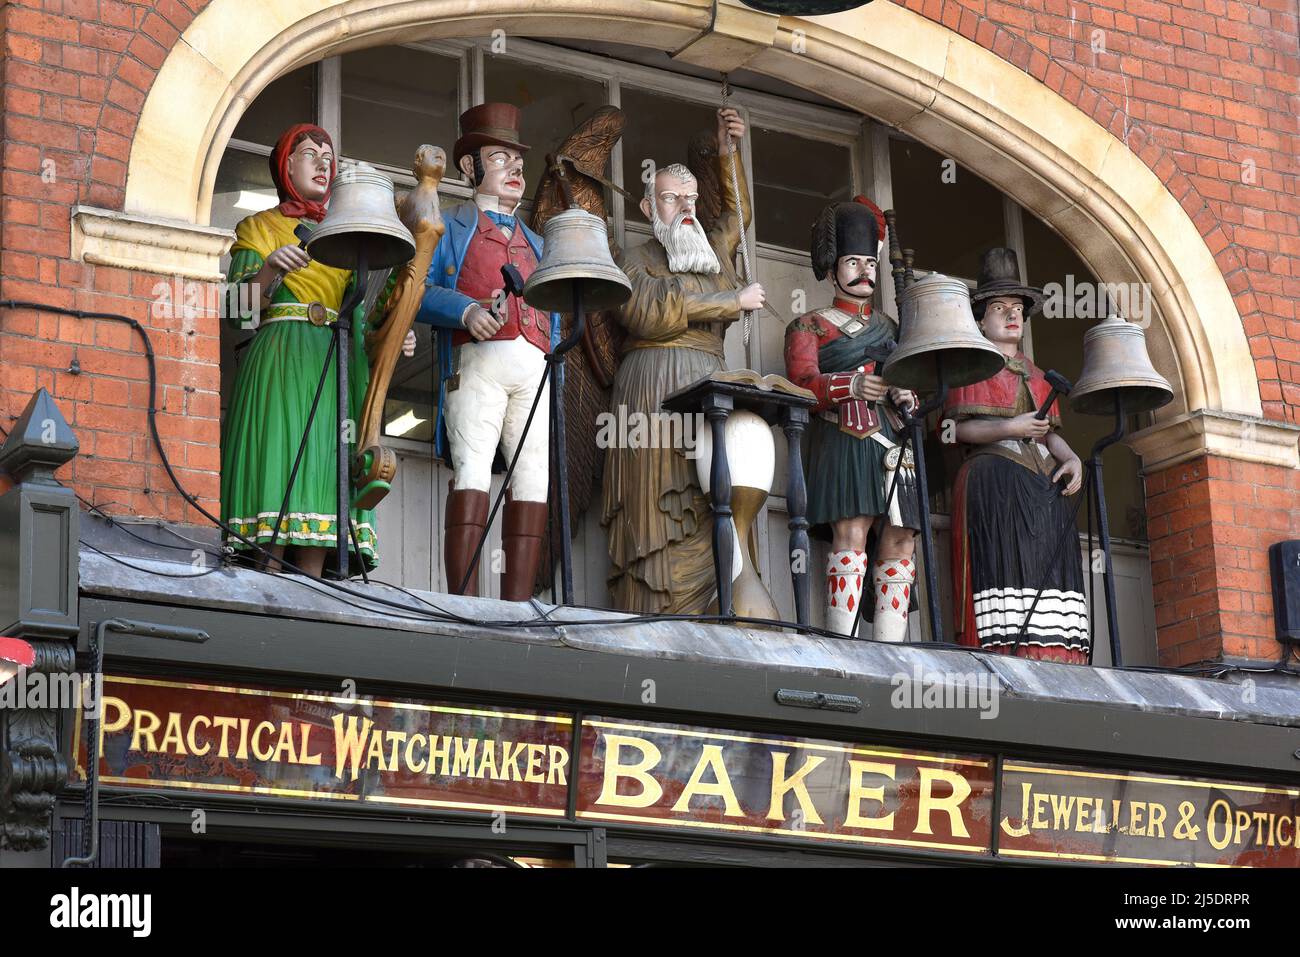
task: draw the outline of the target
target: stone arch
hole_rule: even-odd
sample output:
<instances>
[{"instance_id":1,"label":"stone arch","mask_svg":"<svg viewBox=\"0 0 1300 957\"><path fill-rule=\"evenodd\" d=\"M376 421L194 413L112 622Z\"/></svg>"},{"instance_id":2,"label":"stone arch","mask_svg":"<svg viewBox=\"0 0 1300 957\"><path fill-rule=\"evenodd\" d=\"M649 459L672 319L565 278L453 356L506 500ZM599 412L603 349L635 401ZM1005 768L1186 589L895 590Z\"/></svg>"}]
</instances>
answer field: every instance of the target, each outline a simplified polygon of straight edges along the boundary
<instances>
[{"instance_id":1,"label":"stone arch","mask_svg":"<svg viewBox=\"0 0 1300 957\"><path fill-rule=\"evenodd\" d=\"M635 43L703 61L732 62L812 90L900 128L986 178L1060 232L1105 282L1149 282L1157 318L1150 340L1154 360L1176 386L1176 402L1159 416L1171 420L1200 409L1258 418L1262 407L1255 367L1236 304L1213 253L1180 202L1133 147L1049 86L970 39L905 8L881 2L827 18L781 18L755 13L731 0L306 0L271 5L236 0L212 0L183 32L162 64L141 112L131 150L124 205L125 214L205 225L218 162L235 125L250 102L276 77L304 64L353 49L413 39L487 36L499 29L510 35L573 37Z\"/></svg>"}]
</instances>

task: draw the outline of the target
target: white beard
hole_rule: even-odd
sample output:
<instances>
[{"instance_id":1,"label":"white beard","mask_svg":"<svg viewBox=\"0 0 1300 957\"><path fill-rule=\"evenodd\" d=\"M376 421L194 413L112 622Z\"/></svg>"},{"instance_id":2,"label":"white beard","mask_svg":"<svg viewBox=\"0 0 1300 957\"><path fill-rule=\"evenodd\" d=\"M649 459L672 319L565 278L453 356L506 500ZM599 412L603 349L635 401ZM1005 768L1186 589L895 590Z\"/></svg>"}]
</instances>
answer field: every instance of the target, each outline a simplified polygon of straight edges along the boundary
<instances>
[{"instance_id":1,"label":"white beard","mask_svg":"<svg viewBox=\"0 0 1300 957\"><path fill-rule=\"evenodd\" d=\"M686 213L680 213L671 224L663 222L652 205L654 235L664 248L667 256L669 270L675 273L691 273L718 274L721 270L718 258L711 246L698 218L693 217L690 226L682 222L686 217Z\"/></svg>"}]
</instances>

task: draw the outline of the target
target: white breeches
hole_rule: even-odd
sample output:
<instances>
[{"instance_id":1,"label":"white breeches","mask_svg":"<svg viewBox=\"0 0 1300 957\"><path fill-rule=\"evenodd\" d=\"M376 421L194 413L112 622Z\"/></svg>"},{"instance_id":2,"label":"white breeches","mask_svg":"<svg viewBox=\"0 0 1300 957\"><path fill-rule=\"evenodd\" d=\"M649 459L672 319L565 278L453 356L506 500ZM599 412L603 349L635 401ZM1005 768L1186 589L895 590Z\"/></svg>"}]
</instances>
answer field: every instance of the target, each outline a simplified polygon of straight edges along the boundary
<instances>
[{"instance_id":1,"label":"white breeches","mask_svg":"<svg viewBox=\"0 0 1300 957\"><path fill-rule=\"evenodd\" d=\"M493 459L498 446L507 465L515 452L545 368L545 354L522 337L507 341L472 342L459 347L459 386L446 395L445 424L451 447L455 489L489 491ZM549 404L549 381L538 404L509 486L516 501L539 502L548 500Z\"/></svg>"}]
</instances>

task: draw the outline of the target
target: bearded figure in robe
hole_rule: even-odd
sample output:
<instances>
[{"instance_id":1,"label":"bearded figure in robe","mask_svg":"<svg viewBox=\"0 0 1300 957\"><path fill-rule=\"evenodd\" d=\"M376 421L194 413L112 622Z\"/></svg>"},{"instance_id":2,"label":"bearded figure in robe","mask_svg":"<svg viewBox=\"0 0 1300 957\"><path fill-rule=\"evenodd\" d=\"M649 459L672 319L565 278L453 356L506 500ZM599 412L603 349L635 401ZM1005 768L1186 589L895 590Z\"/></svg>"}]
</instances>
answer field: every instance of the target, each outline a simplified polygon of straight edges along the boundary
<instances>
[{"instance_id":1,"label":"bearded figure in robe","mask_svg":"<svg viewBox=\"0 0 1300 957\"><path fill-rule=\"evenodd\" d=\"M653 226L653 239L620 255L619 264L631 282L632 294L618 316L626 335L612 391L613 412L617 421L648 422L652 440L633 443L618 435L608 448L603 487L602 525L607 531L611 566L608 579L613 607L637 613L704 614L716 594L712 546L712 512L681 439L687 430L673 428L659 415L664 397L724 368L724 335L730 323L765 304L765 294L759 283L743 284L734 267L736 251L751 214L745 179L737 157L737 189L732 188L731 155L721 147L716 158L724 190L721 212L706 231L697 217L698 179L680 163L657 169L639 207ZM742 138L746 128L736 110L719 110L717 134L719 146Z\"/></svg>"}]
</instances>

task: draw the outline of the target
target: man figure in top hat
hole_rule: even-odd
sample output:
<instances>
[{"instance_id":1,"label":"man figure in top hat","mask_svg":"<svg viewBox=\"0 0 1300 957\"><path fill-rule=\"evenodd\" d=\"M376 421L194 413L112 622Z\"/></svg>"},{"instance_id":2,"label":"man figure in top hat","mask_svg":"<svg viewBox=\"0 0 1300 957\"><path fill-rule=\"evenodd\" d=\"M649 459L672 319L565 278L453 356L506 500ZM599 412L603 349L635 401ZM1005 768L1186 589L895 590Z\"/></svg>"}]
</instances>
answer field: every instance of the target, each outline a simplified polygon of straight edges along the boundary
<instances>
[{"instance_id":1,"label":"man figure in top hat","mask_svg":"<svg viewBox=\"0 0 1300 957\"><path fill-rule=\"evenodd\" d=\"M1074 520L1065 496L1077 493L1082 481L1082 463L1059 434L1059 411L1055 401L1042 420L1035 415L1052 391L1043 374L1020 350L1026 319L1042 306L1043 292L1022 282L1017 257L1012 249L996 248L985 252L971 306L982 332L1007 358L1005 369L985 381L951 390L940 418L956 420L956 439L965 446L966 458L954 482L952 557L956 630L959 643L1023 657L1080 663L1088 661L1088 621ZM1032 617L1024 624L1037 595Z\"/></svg>"},{"instance_id":2,"label":"man figure in top hat","mask_svg":"<svg viewBox=\"0 0 1300 957\"><path fill-rule=\"evenodd\" d=\"M815 278L829 280L835 298L831 306L797 317L786 330L785 357L788 378L815 393L819 402L809 427L808 482L808 519L814 530L830 528L831 548L827 570L826 629L853 637L867 569L867 534L874 528L880 540L871 576L874 613L862 615L873 622L873 638L897 643L906 639L908 609L915 577L914 536L920 526L910 448L905 457L900 447L903 425L894 407L912 408L917 400L911 392L888 387L878 369L897 344L897 322L871 307L884 235L884 214L862 195L852 201L827 205L812 228L811 260ZM888 473L898 476L898 487L889 501Z\"/></svg>"},{"instance_id":3,"label":"man figure in top hat","mask_svg":"<svg viewBox=\"0 0 1300 957\"><path fill-rule=\"evenodd\" d=\"M738 142L746 128L737 110L718 110L718 179L724 185L722 211L707 232L695 216L700 187L691 171L682 163L662 167L647 183L640 209L653 226L654 238L620 255L619 264L630 280L633 293L617 317L627 334L612 393L613 409L625 408L629 418L644 416L664 430L657 440L630 448L616 441L608 450L604 478L602 525L608 530L611 567L608 579L615 607L633 612L699 614L707 610L716 590L712 551L712 512L696 478L695 464L673 441L668 424L657 418L664 397L723 368L723 338L728 326L745 311L760 309L765 297L760 284L743 285L733 268L741 229L749 223L750 211L743 171L738 177L739 190L733 191L727 137Z\"/></svg>"},{"instance_id":4,"label":"man figure in top hat","mask_svg":"<svg viewBox=\"0 0 1300 957\"><path fill-rule=\"evenodd\" d=\"M549 427L547 394L543 393L526 436L523 429L542 380L546 357L559 337L558 317L531 308L520 297L504 295L501 268L511 263L526 281L542 258L542 239L516 216L525 188L518 108L504 103L486 103L466 111L460 118L461 135L454 145L453 164L474 184L474 200L444 214L446 230L434 254L418 319L436 326L440 375L435 447L438 455L450 456L453 472L444 518L444 562L449 591L467 594L478 594L477 568L469 566L487 524L492 463L498 448L508 463L523 439L504 512L502 599L520 601L531 598L547 516Z\"/></svg>"}]
</instances>

